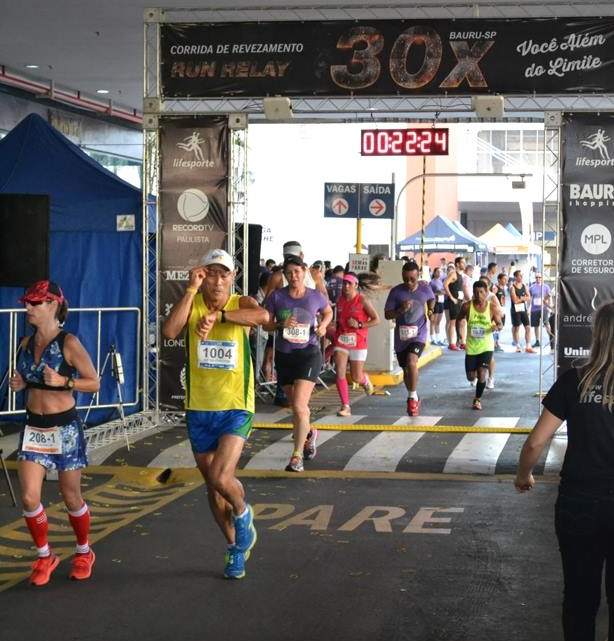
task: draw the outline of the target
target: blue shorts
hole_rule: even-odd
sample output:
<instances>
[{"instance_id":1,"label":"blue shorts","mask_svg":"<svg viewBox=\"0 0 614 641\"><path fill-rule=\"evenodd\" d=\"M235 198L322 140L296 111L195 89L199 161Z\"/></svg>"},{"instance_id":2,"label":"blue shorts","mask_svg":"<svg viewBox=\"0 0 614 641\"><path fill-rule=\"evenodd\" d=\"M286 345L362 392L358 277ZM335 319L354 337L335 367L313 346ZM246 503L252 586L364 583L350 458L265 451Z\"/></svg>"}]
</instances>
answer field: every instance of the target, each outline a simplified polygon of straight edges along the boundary
<instances>
[{"instance_id":1,"label":"blue shorts","mask_svg":"<svg viewBox=\"0 0 614 641\"><path fill-rule=\"evenodd\" d=\"M17 460L37 463L49 470L56 470L60 472L71 471L87 467L86 441L81 420L78 415L76 409L72 409L65 412L55 414L41 415L26 412L26 425L44 430L56 427L59 428L62 453L53 454L44 452L24 451L24 437L25 429L21 432Z\"/></svg>"},{"instance_id":2,"label":"blue shorts","mask_svg":"<svg viewBox=\"0 0 614 641\"><path fill-rule=\"evenodd\" d=\"M227 435L238 436L246 440L251 432L254 413L243 410L209 411L187 410L186 414L189 438L192 446L192 451L196 454L216 450L221 437Z\"/></svg>"}]
</instances>

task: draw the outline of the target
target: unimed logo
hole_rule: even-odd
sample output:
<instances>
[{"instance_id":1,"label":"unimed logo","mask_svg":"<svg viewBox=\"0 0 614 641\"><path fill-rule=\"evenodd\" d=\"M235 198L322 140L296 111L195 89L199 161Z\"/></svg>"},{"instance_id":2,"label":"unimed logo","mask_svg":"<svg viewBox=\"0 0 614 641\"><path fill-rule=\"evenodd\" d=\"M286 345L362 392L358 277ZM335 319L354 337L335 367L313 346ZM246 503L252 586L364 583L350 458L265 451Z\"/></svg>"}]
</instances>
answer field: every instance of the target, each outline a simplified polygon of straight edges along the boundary
<instances>
[{"instance_id":1,"label":"unimed logo","mask_svg":"<svg viewBox=\"0 0 614 641\"><path fill-rule=\"evenodd\" d=\"M599 224L590 224L581 232L581 243L584 250L592 255L597 255L602 254L608 250L611 244L611 234L606 226Z\"/></svg>"},{"instance_id":2,"label":"unimed logo","mask_svg":"<svg viewBox=\"0 0 614 641\"><path fill-rule=\"evenodd\" d=\"M585 348L581 347L575 348L566 346L564 349L564 357L588 357L590 354L590 349Z\"/></svg>"}]
</instances>

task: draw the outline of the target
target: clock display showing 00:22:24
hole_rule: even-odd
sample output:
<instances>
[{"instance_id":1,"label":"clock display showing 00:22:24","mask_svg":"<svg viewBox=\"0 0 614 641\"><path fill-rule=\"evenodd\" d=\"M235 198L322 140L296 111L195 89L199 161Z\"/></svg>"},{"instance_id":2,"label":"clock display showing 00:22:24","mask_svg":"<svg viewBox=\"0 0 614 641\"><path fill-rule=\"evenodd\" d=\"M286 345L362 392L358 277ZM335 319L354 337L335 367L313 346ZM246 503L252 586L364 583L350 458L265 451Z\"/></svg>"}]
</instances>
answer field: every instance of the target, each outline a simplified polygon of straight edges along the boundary
<instances>
[{"instance_id":1,"label":"clock display showing 00:22:24","mask_svg":"<svg viewBox=\"0 0 614 641\"><path fill-rule=\"evenodd\" d=\"M361 156L404 156L445 155L449 155L449 130L445 128L413 128L409 129L370 129L361 131Z\"/></svg>"}]
</instances>

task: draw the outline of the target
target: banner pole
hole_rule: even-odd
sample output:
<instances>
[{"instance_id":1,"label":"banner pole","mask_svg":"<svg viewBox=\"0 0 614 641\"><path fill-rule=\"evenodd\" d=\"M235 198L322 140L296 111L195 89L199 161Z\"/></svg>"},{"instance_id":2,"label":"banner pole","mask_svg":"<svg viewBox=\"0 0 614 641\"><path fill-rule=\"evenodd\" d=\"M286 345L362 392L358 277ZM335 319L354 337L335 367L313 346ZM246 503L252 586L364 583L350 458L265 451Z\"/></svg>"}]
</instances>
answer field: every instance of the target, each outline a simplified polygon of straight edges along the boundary
<instances>
[{"instance_id":1,"label":"banner pole","mask_svg":"<svg viewBox=\"0 0 614 641\"><path fill-rule=\"evenodd\" d=\"M362 242L362 233L361 220L359 216L357 217L356 230L356 252L357 254L361 254Z\"/></svg>"}]
</instances>

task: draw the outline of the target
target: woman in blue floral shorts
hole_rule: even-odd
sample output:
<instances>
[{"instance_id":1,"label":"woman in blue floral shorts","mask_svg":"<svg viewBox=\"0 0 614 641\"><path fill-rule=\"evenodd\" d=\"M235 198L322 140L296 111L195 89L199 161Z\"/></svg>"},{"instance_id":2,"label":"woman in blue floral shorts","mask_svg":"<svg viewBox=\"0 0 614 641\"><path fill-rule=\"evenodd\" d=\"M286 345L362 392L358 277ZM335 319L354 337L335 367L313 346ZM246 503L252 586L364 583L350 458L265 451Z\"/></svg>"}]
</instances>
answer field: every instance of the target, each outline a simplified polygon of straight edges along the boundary
<instances>
[{"instance_id":1,"label":"woman in blue floral shorts","mask_svg":"<svg viewBox=\"0 0 614 641\"><path fill-rule=\"evenodd\" d=\"M69 577L76 580L90 578L95 556L89 545L90 516L88 507L81 494L81 469L87 466L86 446L82 423L76 411L73 391L96 392L99 388L99 378L88 354L77 338L61 329L68 312L68 306L60 286L47 280L33 284L20 300L26 306L26 320L36 331L24 340L16 370L10 380L12 392L27 390L25 427L20 436L18 455L18 469L25 520L38 551L38 558L34 563L29 582L35 585L45 585L61 560L49 548L47 517L41 502L42 486L47 470L57 470L60 488L77 541L76 552Z\"/></svg>"}]
</instances>

